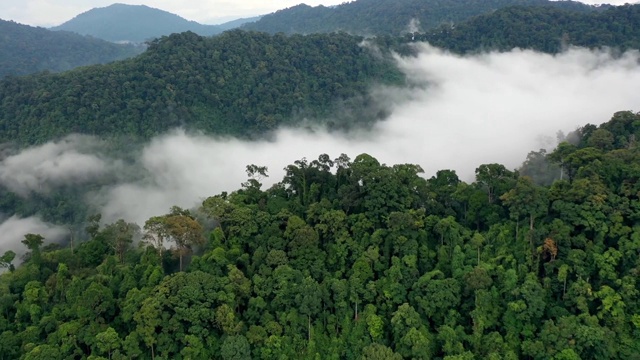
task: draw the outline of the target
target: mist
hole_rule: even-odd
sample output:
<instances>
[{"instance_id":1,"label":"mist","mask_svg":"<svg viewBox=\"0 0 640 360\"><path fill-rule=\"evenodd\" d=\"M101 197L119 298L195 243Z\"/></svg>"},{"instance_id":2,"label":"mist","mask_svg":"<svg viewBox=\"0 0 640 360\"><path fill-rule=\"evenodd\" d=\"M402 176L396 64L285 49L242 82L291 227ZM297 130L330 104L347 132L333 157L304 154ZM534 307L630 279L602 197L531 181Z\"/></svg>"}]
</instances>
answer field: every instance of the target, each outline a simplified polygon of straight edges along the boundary
<instances>
[{"instance_id":1,"label":"mist","mask_svg":"<svg viewBox=\"0 0 640 360\"><path fill-rule=\"evenodd\" d=\"M110 166L99 154L97 146L100 142L90 136L71 135L60 141L51 142L43 145L27 149L17 154L5 154L4 158L0 156L0 183L19 195L27 196L32 192L47 193L53 188L63 185L70 185L84 183L104 174L109 170Z\"/></svg>"},{"instance_id":2,"label":"mist","mask_svg":"<svg viewBox=\"0 0 640 360\"><path fill-rule=\"evenodd\" d=\"M282 179L284 166L304 157L312 161L324 152L335 158L344 152L352 158L366 152L385 164L412 163L421 165L427 178L440 169L453 169L466 181L473 181L475 168L484 163L500 163L511 169L519 167L530 151L555 147L555 134L560 130L566 133L588 123L598 124L608 121L615 111L638 109L637 95L640 91L640 57L637 50L616 56L608 52L573 48L555 56L525 50L464 56L453 55L425 44L417 44L418 57L396 57L397 64L407 76L412 86L403 88L377 87L370 91L378 103L388 108L389 118L376 124L371 130L340 134L320 129L281 129L269 140L251 142L229 138L213 137L176 130L154 139L144 146L135 165L141 175L136 180L103 187L98 191L87 195L87 202L103 213L103 219L108 222L121 218L141 224L151 216L167 213L172 205L191 208L209 196L238 189L246 179L245 166L251 164L268 166L270 177L263 180L265 188ZM23 170L15 175L13 170L0 171L0 181L7 186L22 184L28 191L68 181L78 181L75 176L55 171ZM72 146L64 152L52 152L54 158L38 157L40 162L30 163L28 169L50 168L40 164L67 164L54 159L74 155L87 162L82 170L72 168L83 180L98 176L116 160L81 151ZM8 159L3 160L2 167L14 164Z\"/></svg>"},{"instance_id":3,"label":"mist","mask_svg":"<svg viewBox=\"0 0 640 360\"><path fill-rule=\"evenodd\" d=\"M21 262L21 257L27 252L27 248L20 241L24 239L24 235L30 233L43 235L45 244L62 241L68 233L63 227L48 224L36 217L20 218L15 215L3 221L0 221L0 255L10 250L14 251L17 255L13 263L15 265Z\"/></svg>"}]
</instances>

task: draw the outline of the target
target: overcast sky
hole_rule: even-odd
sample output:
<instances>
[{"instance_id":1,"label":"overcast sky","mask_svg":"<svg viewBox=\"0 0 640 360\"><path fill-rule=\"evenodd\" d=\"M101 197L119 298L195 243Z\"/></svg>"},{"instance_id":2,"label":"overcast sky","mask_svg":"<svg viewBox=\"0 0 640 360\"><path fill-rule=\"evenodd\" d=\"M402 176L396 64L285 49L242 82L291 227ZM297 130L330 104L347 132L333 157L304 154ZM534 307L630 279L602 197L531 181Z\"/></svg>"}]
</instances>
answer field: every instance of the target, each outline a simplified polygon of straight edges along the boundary
<instances>
[{"instance_id":1,"label":"overcast sky","mask_svg":"<svg viewBox=\"0 0 640 360\"><path fill-rule=\"evenodd\" d=\"M214 24L243 17L248 17L270 13L280 9L287 8L302 3L314 6L322 4L326 6L340 4L348 0L244 0L187 0L183 1L167 0L144 0L140 1L130 0L0 0L0 19L7 20L13 20L19 23L35 26L41 26L45 27L59 25L79 14L96 7L105 7L114 3L123 3L135 5L142 4L174 13L187 19L207 24ZM612 0L607 3L616 4L632 3L637 1ZM584 3L595 4L602 2L595 0L585 0Z\"/></svg>"},{"instance_id":2,"label":"overcast sky","mask_svg":"<svg viewBox=\"0 0 640 360\"><path fill-rule=\"evenodd\" d=\"M0 0L0 18L34 26L54 26L62 23L81 13L97 7L105 7L115 3L122 3L136 5L145 5L177 14L187 19L209 24L213 24L244 17L250 17L270 13L280 9L287 8L303 2L309 5L335 5L345 2L345 0L272 0L268 1L260 0L188 0L182 1L166 0L19 0Z\"/></svg>"}]
</instances>

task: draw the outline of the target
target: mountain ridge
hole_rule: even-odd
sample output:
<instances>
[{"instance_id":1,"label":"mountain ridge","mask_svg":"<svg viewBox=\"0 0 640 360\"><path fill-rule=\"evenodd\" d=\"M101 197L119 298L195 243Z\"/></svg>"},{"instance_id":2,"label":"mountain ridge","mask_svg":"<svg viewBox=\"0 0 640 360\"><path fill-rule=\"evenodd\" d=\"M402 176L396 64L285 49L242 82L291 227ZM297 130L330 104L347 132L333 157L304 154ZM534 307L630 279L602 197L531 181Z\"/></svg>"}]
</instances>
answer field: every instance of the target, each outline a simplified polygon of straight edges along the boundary
<instances>
[{"instance_id":1,"label":"mountain ridge","mask_svg":"<svg viewBox=\"0 0 640 360\"><path fill-rule=\"evenodd\" d=\"M9 75L20 76L42 71L60 72L70 70L76 67L110 62L127 58L139 54L143 49L128 45L115 44L99 39L64 31L56 32L39 27L34 27L0 19L0 78Z\"/></svg>"},{"instance_id":2,"label":"mountain ridge","mask_svg":"<svg viewBox=\"0 0 640 360\"><path fill-rule=\"evenodd\" d=\"M569 45L593 48L606 47L621 51L632 49L640 49L640 29L636 26L640 21L640 4L611 7L603 12L578 13L551 7L511 7L500 9L493 13L478 16L454 27L447 26L415 36L416 39L426 41L435 46L459 53L478 51L478 43L485 49L504 51L517 47L552 53L560 52ZM506 33L500 29L511 29Z\"/></svg>"},{"instance_id":3,"label":"mountain ridge","mask_svg":"<svg viewBox=\"0 0 640 360\"><path fill-rule=\"evenodd\" d=\"M358 0L341 4L334 7L318 6L312 7L304 3L263 16L258 22L243 24L242 29L275 33L279 32L290 33L308 33L342 31L358 35L393 35L438 27L445 23L455 23L508 6L520 5L529 6L554 6L578 12L588 12L606 8L610 5L592 6L573 1L523 0L471 0L449 1L427 0ZM408 28L413 20L416 26L416 30Z\"/></svg>"},{"instance_id":4,"label":"mountain ridge","mask_svg":"<svg viewBox=\"0 0 640 360\"><path fill-rule=\"evenodd\" d=\"M94 8L78 15L66 22L50 29L71 31L84 35L90 35L94 37L114 42L142 42L174 33L190 31L203 36L210 36L218 34L227 29L221 25L206 25L195 22L166 11L144 5L132 5L116 3L106 7Z\"/></svg>"}]
</instances>

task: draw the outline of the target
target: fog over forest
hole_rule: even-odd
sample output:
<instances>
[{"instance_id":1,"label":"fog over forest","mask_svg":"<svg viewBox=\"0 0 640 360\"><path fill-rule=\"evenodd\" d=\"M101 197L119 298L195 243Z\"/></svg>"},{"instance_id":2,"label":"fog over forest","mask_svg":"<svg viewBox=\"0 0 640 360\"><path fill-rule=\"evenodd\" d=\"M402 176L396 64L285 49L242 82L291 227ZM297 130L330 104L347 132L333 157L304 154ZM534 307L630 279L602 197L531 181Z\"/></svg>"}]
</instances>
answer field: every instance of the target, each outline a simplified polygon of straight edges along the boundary
<instances>
[{"instance_id":1,"label":"fog over forest","mask_svg":"<svg viewBox=\"0 0 640 360\"><path fill-rule=\"evenodd\" d=\"M103 213L103 220L109 222L122 218L142 224L151 216L166 213L172 205L192 207L208 196L237 189L246 178L245 164L267 165L270 177L263 181L266 187L282 179L284 167L303 157L312 160L324 152L335 158L344 152L352 158L366 152L385 164L412 163L422 165L428 178L441 169L454 169L464 181L473 181L475 167L484 163L500 163L510 168L518 168L529 151L554 147L557 131L569 132L588 123L599 124L608 120L614 112L622 110L637 111L637 95L640 91L640 55L637 50L613 57L609 52L572 48L556 56L523 50L460 57L420 44L418 57L397 57L397 63L411 81L412 88L376 88L371 90L375 97L388 107L390 115L386 121L378 123L373 130L343 134L330 133L322 129L282 129L269 141L252 141L187 134L179 128L146 144L133 164L107 157L101 150L100 141L87 136L74 136L7 156L0 163L0 183L24 197L36 192L45 193L59 186L96 181L108 174L137 172L136 180L105 186L86 196L87 202ZM41 233L50 241L66 236L66 229L45 224L36 218L22 219L6 214L0 225L0 253L10 249L22 251L20 241L25 233Z\"/></svg>"}]
</instances>

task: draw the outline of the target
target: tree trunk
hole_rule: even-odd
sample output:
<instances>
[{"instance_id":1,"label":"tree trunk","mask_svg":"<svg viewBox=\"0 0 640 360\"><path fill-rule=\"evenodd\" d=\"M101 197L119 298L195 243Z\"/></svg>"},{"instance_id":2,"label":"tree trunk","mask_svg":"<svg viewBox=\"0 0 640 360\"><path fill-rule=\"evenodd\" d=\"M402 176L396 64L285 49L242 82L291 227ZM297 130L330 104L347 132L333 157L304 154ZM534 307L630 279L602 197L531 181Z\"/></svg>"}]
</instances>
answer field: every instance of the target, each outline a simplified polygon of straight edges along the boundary
<instances>
[{"instance_id":1,"label":"tree trunk","mask_svg":"<svg viewBox=\"0 0 640 360\"><path fill-rule=\"evenodd\" d=\"M530 231L533 231L534 227L534 217L531 213L530 218Z\"/></svg>"},{"instance_id":2,"label":"tree trunk","mask_svg":"<svg viewBox=\"0 0 640 360\"><path fill-rule=\"evenodd\" d=\"M71 252L73 255L74 251L73 237L73 232L72 228L69 228L70 236L70 242Z\"/></svg>"},{"instance_id":3,"label":"tree trunk","mask_svg":"<svg viewBox=\"0 0 640 360\"><path fill-rule=\"evenodd\" d=\"M533 242L533 238L534 220L534 216L532 215L530 215L530 220L529 235L528 233L530 248L533 254L535 251Z\"/></svg>"},{"instance_id":4,"label":"tree trunk","mask_svg":"<svg viewBox=\"0 0 640 360\"><path fill-rule=\"evenodd\" d=\"M358 303L356 299L355 306L355 321L358 321Z\"/></svg>"}]
</instances>

